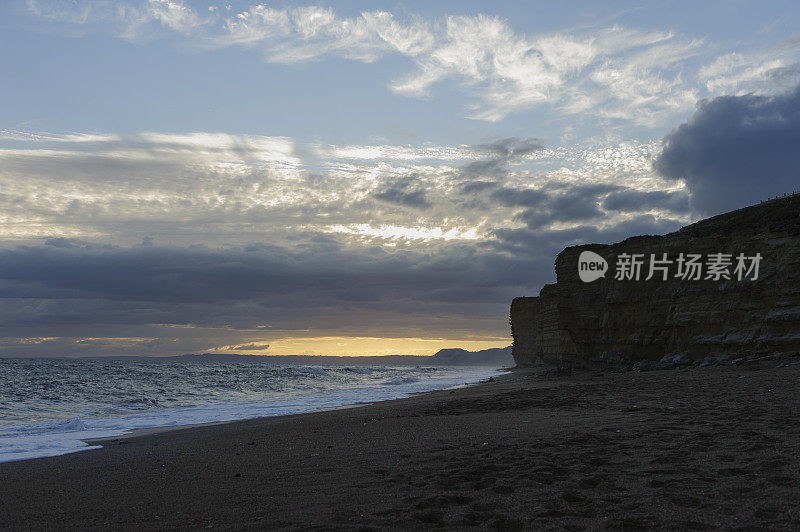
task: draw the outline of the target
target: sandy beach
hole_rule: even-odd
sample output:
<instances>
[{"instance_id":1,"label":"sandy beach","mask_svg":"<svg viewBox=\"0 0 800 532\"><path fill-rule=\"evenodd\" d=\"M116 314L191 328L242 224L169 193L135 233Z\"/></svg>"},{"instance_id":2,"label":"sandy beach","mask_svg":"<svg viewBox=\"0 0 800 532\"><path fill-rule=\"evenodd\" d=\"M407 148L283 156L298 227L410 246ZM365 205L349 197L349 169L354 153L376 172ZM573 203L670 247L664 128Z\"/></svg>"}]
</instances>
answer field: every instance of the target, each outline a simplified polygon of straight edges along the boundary
<instances>
[{"instance_id":1,"label":"sandy beach","mask_svg":"<svg viewBox=\"0 0 800 532\"><path fill-rule=\"evenodd\" d=\"M534 371L520 371L485 384L348 409L196 427L111 440L100 449L61 456L0 464L0 529L262 529L352 529L487 528L505 530L528 529L622 529L657 528L688 530L760 528L783 530L800 529L800 401L797 394L800 364L777 368L774 360L759 364L628 373L591 373L567 377L543 376Z\"/></svg>"}]
</instances>

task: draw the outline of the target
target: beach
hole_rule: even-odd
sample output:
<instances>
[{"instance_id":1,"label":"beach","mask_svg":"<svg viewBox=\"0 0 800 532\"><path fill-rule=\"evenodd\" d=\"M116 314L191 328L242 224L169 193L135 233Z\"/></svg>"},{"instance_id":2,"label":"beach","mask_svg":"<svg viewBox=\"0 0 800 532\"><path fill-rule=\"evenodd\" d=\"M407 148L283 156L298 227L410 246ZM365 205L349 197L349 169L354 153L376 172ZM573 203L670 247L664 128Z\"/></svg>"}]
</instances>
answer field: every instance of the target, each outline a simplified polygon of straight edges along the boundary
<instances>
[{"instance_id":1,"label":"beach","mask_svg":"<svg viewBox=\"0 0 800 532\"><path fill-rule=\"evenodd\" d=\"M519 370L488 383L352 408L251 420L113 438L98 449L54 457L0 463L1 529L351 529L487 528L496 529L620 529L659 528L689 530L756 527L783 530L800 529L800 401L796 393L800 370L796 357L780 368L773 359L750 364L625 373L591 372L561 377L535 370Z\"/></svg>"}]
</instances>

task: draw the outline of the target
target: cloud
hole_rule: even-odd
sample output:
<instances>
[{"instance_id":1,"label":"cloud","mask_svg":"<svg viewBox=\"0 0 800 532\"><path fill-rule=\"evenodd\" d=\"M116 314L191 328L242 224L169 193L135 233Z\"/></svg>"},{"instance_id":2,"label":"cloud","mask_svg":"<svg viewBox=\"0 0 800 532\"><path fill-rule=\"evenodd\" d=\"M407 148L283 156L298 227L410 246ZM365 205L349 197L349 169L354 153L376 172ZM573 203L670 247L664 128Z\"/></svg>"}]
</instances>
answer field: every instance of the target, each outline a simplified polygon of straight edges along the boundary
<instances>
[{"instance_id":1,"label":"cloud","mask_svg":"<svg viewBox=\"0 0 800 532\"><path fill-rule=\"evenodd\" d=\"M148 31L152 32L154 25L187 36L195 34L205 26L215 21L214 17L203 16L180 0L145 0L141 2L121 2L106 0L85 0L81 2L74 2L67 0L26 0L30 12L36 16L53 21L84 25L96 25L107 31L115 33L122 38L136 42L142 40Z\"/></svg>"},{"instance_id":2,"label":"cloud","mask_svg":"<svg viewBox=\"0 0 800 532\"><path fill-rule=\"evenodd\" d=\"M498 189L491 193L491 198L495 200L504 206L511 207L515 207L524 206L529 207L541 204L547 200L549 196L545 191L541 190L528 188L526 189L504 187Z\"/></svg>"},{"instance_id":3,"label":"cloud","mask_svg":"<svg viewBox=\"0 0 800 532\"><path fill-rule=\"evenodd\" d=\"M459 175L466 180L496 180L501 181L508 173L508 160L501 157L478 160L470 163L464 166L459 169Z\"/></svg>"},{"instance_id":4,"label":"cloud","mask_svg":"<svg viewBox=\"0 0 800 532\"><path fill-rule=\"evenodd\" d=\"M704 84L708 91L713 94L742 95L753 92L772 92L776 90L785 90L800 83L800 40L794 39L776 43L761 49L732 52L724 54L715 58L701 68L698 73L699 81Z\"/></svg>"},{"instance_id":5,"label":"cloud","mask_svg":"<svg viewBox=\"0 0 800 532\"><path fill-rule=\"evenodd\" d=\"M616 211L635 212L652 209L666 209L676 213L688 212L689 208L689 196L684 192L658 191L641 191L633 189L626 189L610 193L602 202L603 209L610 211Z\"/></svg>"},{"instance_id":6,"label":"cloud","mask_svg":"<svg viewBox=\"0 0 800 532\"><path fill-rule=\"evenodd\" d=\"M591 115L638 123L650 126L692 105L695 96L679 75L670 70L673 64L696 53L700 42L686 41L662 32L642 32L615 27L574 35L559 33L535 36L516 34L505 21L496 17L479 15L447 17L444 31L431 51L413 58L419 69L393 83L392 88L397 93L417 97L427 95L432 86L449 78L459 80L482 102L469 117L496 123L511 114L547 104L569 114Z\"/></svg>"},{"instance_id":7,"label":"cloud","mask_svg":"<svg viewBox=\"0 0 800 532\"><path fill-rule=\"evenodd\" d=\"M540 201L536 206L527 208L516 215L516 218L522 221L531 229L539 229L546 226L566 222L581 222L603 217L604 213L599 207L598 199L594 193L586 193L579 188L572 192L547 195L545 201Z\"/></svg>"},{"instance_id":8,"label":"cloud","mask_svg":"<svg viewBox=\"0 0 800 532\"><path fill-rule=\"evenodd\" d=\"M184 5L182 1L168 0L149 0L147 4L150 16L157 20L162 24L178 32L188 34L203 23L197 13L192 9Z\"/></svg>"},{"instance_id":9,"label":"cloud","mask_svg":"<svg viewBox=\"0 0 800 532\"><path fill-rule=\"evenodd\" d=\"M512 164L519 165L532 155L546 150L541 140L536 138L526 138L510 137L497 139L491 142L479 144L472 148L473 156L480 158L459 168L458 175L461 179L470 181L462 186L461 191L475 191L488 188L503 181L509 175L509 166ZM502 190L496 193L502 195ZM471 182L477 184L470 186Z\"/></svg>"},{"instance_id":10,"label":"cloud","mask_svg":"<svg viewBox=\"0 0 800 532\"><path fill-rule=\"evenodd\" d=\"M533 138L526 138L510 137L495 140L489 143L480 144L475 147L478 151L484 151L500 159L508 161L518 159L527 155L543 150L544 146L541 139Z\"/></svg>"},{"instance_id":11,"label":"cloud","mask_svg":"<svg viewBox=\"0 0 800 532\"><path fill-rule=\"evenodd\" d=\"M313 247L305 250L282 246L257 245L208 249L193 247L148 247L26 246L4 249L0 273L0 337L174 339L176 344L168 347L166 342L126 344L129 353L180 352L204 338L206 342L229 340L222 345L247 345L247 338L281 337L300 329L407 335L428 328L427 335L452 334L453 327L472 327L476 335L504 335L502 320L485 319L505 305L511 295L525 290L531 281L513 258L478 254L475 248L455 243L432 255L422 252L389 253L373 248L331 250Z\"/></svg>"},{"instance_id":12,"label":"cloud","mask_svg":"<svg viewBox=\"0 0 800 532\"><path fill-rule=\"evenodd\" d=\"M565 247L589 243L612 243L621 241L632 236L665 234L679 229L682 224L677 220L667 217L660 217L647 214L632 217L615 223L595 224L581 224L565 229L542 230L538 228L497 229L494 233L496 238L488 245L494 249L523 256L531 254L534 250L543 257L550 256L551 262L547 265L552 268L552 258Z\"/></svg>"},{"instance_id":13,"label":"cloud","mask_svg":"<svg viewBox=\"0 0 800 532\"><path fill-rule=\"evenodd\" d=\"M426 209L432 206L427 197L426 191L418 186L415 182L414 176L407 176L393 181L386 184L373 194L374 198L391 203L404 206L421 209Z\"/></svg>"},{"instance_id":14,"label":"cloud","mask_svg":"<svg viewBox=\"0 0 800 532\"><path fill-rule=\"evenodd\" d=\"M269 344L259 344L249 343L251 344L246 344L234 346L230 346L230 350L235 351L239 351L246 350L244 351L252 350L256 350L261 351L269 349Z\"/></svg>"},{"instance_id":15,"label":"cloud","mask_svg":"<svg viewBox=\"0 0 800 532\"><path fill-rule=\"evenodd\" d=\"M392 14L384 12L363 13L360 17L348 18L339 18L332 9L315 6L303 6L285 9L277 9L258 5L225 20L223 32L215 37L214 44L220 46L237 45L262 49L268 62L291 63L319 59L330 54L369 63L391 51L399 51L403 53L417 53L425 49L424 43L429 37L422 26L403 26L395 22Z\"/></svg>"},{"instance_id":16,"label":"cloud","mask_svg":"<svg viewBox=\"0 0 800 532\"><path fill-rule=\"evenodd\" d=\"M538 188L520 188L502 187L492 191L489 197L504 206L525 208L515 214L515 218L524 223L528 228L539 230L548 226L555 231L566 223L577 227L584 222L592 220L612 220L611 226L629 218L615 218L614 214L625 213L644 213L655 210L659 215L669 219L676 215L684 215L689 212L688 196L684 191L642 190L615 184L603 183L592 185L579 185L554 182Z\"/></svg>"},{"instance_id":17,"label":"cloud","mask_svg":"<svg viewBox=\"0 0 800 532\"><path fill-rule=\"evenodd\" d=\"M356 16L340 16L333 8L310 5L275 7L258 4L237 12L204 11L202 15L187 3L177 0L153 0L115 3L99 0L90 0L79 7L54 0L28 0L34 16L88 26L95 25L134 42L162 34L184 39L200 50L236 47L256 50L267 62L285 64L323 60L334 56L370 64L390 56L406 57L414 68L387 81L391 92L418 99L430 95L436 86L448 84L465 92L472 100L468 108L469 118L494 122L514 114L541 107L574 116L654 127L690 110L698 97L698 80L685 74L685 65L699 54L709 55L701 39L690 39L665 31L646 31L616 26L528 35L514 30L507 20L491 15L453 15L438 19L397 15L387 11L365 11ZM736 60L720 58L720 64L712 62L701 72L700 82L713 91L725 85L718 80L738 76ZM773 70L773 76L788 75L789 70ZM792 64L782 60L772 66L786 68Z\"/></svg>"},{"instance_id":18,"label":"cloud","mask_svg":"<svg viewBox=\"0 0 800 532\"><path fill-rule=\"evenodd\" d=\"M798 170L800 164L800 86L788 92L772 96L757 95L723 96L701 102L692 118L664 137L662 150L654 162L654 168L662 175L670 179L684 181L691 196L692 205L700 211L708 214L717 213L756 203L760 200L798 189Z\"/></svg>"},{"instance_id":19,"label":"cloud","mask_svg":"<svg viewBox=\"0 0 800 532\"><path fill-rule=\"evenodd\" d=\"M460 190L461 194L467 195L497 187L500 183L496 181L479 181L472 181L461 185Z\"/></svg>"},{"instance_id":20,"label":"cloud","mask_svg":"<svg viewBox=\"0 0 800 532\"><path fill-rule=\"evenodd\" d=\"M91 248L94 244L83 240L72 238L57 237L55 238L49 238L44 240L44 245L59 248L69 249L84 248Z\"/></svg>"},{"instance_id":21,"label":"cloud","mask_svg":"<svg viewBox=\"0 0 800 532\"><path fill-rule=\"evenodd\" d=\"M319 146L286 138L231 135L210 132L156 133L125 136L83 133L64 135L17 132L0 139L0 217L5 223L0 265L0 336L6 339L0 354L166 354L209 351L229 346L272 343L288 336L336 334L404 337L495 338L507 335L507 300L519 294L533 294L552 277L552 256L577 238L592 242L644 214L641 210L604 212L602 218L593 218L610 194L625 189L644 192L674 191L676 185L653 174L649 164L652 146L627 143L597 147L548 148L534 139L495 139L473 145L441 146ZM648 206L654 228L685 223L687 215Z\"/></svg>"},{"instance_id":22,"label":"cloud","mask_svg":"<svg viewBox=\"0 0 800 532\"><path fill-rule=\"evenodd\" d=\"M675 189L675 185L653 175L650 165L651 146L626 143L600 148L545 148L535 139L498 139L470 146L324 146L298 143L288 138L224 134L208 132L172 133L149 132L130 136L91 134L16 133L0 140L0 215L5 221L4 240L30 244L45 239L76 245L80 242L137 245L148 242L215 245L264 241L313 245L298 237L320 238L332 225L349 229L339 233L363 244L382 241L381 234L393 234L387 241L399 246L407 245L393 236L406 233L409 241L432 241L453 234L485 239L493 227L512 224L519 207L534 207L558 193L630 183L630 189L645 191ZM406 228L385 233L380 227ZM343 244L339 239L323 243L332 246Z\"/></svg>"}]
</instances>

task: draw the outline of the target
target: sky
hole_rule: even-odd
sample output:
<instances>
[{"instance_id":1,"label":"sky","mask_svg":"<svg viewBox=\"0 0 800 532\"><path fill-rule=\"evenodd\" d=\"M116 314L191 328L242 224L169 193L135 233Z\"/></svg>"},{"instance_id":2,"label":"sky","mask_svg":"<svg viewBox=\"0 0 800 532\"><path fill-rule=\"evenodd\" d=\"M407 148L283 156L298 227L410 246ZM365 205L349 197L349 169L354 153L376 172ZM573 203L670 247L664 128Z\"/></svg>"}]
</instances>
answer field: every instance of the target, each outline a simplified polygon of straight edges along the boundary
<instances>
[{"instance_id":1,"label":"sky","mask_svg":"<svg viewBox=\"0 0 800 532\"><path fill-rule=\"evenodd\" d=\"M800 10L795 2L692 1L634 2L279 2L273 3L161 0L11 0L0 3L0 336L0 356L170 355L205 352L253 354L431 354L444 347L475 349L510 345L508 314L512 297L537 294L543 284L554 282L554 256L566 246L593 242L610 243L638 234L664 234L705 217L800 188Z\"/></svg>"}]
</instances>

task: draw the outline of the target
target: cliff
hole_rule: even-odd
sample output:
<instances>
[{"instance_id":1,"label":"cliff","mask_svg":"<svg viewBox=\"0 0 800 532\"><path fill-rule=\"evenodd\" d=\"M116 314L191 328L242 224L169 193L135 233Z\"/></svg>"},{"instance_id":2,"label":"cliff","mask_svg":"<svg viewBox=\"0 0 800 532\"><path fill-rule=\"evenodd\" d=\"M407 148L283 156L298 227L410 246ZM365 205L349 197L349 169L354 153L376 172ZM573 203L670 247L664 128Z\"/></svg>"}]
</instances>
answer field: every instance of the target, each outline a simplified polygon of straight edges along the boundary
<instances>
[{"instance_id":1,"label":"cliff","mask_svg":"<svg viewBox=\"0 0 800 532\"><path fill-rule=\"evenodd\" d=\"M586 367L635 363L640 365L704 362L800 351L800 195L792 195L703 220L666 235L633 237L612 245L593 244L569 247L558 254L555 263L557 282L543 287L538 297L516 297L510 306L514 359L518 366L529 366L539 362ZM609 263L605 276L591 282L583 282L579 276L579 257L583 251L593 251ZM615 279L619 258L626 255L642 254L644 260L640 278ZM678 257L682 254L701 254L702 277L698 279L678 277ZM730 254L729 278L707 279L711 254ZM735 269L739 254L745 255L744 265L753 265L746 259L761 254L757 278L751 273L740 278ZM666 252L669 264L664 262L667 278L660 269L647 281L651 254L661 260Z\"/></svg>"}]
</instances>

